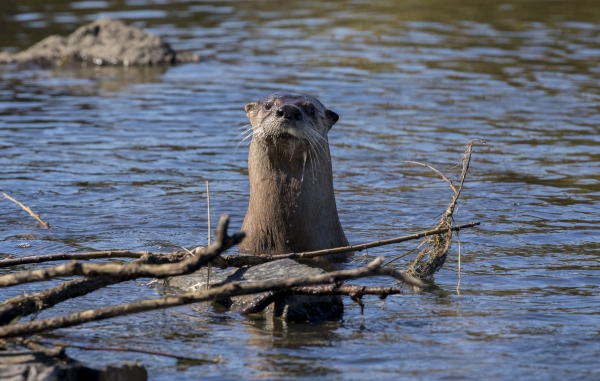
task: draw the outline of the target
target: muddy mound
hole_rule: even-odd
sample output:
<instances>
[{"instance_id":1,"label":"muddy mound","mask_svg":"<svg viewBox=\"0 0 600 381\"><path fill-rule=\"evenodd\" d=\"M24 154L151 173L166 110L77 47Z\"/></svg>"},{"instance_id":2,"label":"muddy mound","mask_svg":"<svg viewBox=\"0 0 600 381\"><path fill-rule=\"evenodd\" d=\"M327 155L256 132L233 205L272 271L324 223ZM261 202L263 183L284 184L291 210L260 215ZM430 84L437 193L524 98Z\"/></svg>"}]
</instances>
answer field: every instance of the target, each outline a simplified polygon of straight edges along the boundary
<instances>
[{"instance_id":1,"label":"muddy mound","mask_svg":"<svg viewBox=\"0 0 600 381\"><path fill-rule=\"evenodd\" d=\"M44 67L62 66L74 62L83 62L99 66L104 65L153 65L198 62L201 57L188 53L179 53L174 50L158 36L148 33L137 27L129 26L118 20L103 18L79 28L70 35L66 37L55 35L46 38L26 50L13 54L5 52L0 52L0 64L35 64Z\"/></svg>"}]
</instances>

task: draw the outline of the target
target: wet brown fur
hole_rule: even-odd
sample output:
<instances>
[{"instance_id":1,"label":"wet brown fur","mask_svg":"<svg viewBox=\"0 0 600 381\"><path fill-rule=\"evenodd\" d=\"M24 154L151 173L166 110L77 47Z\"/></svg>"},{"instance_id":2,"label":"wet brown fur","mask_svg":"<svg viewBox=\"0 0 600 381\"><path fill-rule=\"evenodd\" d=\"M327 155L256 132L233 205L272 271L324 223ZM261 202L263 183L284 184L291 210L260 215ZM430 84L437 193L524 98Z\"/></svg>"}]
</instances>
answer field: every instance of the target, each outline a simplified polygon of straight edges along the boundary
<instances>
[{"instance_id":1,"label":"wet brown fur","mask_svg":"<svg viewBox=\"0 0 600 381\"><path fill-rule=\"evenodd\" d=\"M248 165L250 184L250 202L242 227L247 236L240 246L240 250L245 252L270 254L312 251L349 245L339 221L334 193L330 155L327 133L338 120L338 115L327 109L316 99L305 95L286 93L275 93L264 97L257 102L246 105L245 109L252 126L252 139L249 152ZM343 253L336 258L347 256Z\"/></svg>"}]
</instances>

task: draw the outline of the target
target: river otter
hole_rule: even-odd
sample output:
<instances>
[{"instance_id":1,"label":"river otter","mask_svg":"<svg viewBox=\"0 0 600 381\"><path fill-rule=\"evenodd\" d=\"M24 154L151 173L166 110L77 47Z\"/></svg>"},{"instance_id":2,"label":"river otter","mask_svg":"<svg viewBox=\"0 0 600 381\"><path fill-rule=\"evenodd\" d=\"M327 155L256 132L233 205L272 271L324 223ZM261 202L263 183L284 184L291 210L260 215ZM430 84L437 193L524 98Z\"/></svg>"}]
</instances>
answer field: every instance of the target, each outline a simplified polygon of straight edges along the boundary
<instances>
[{"instance_id":1,"label":"river otter","mask_svg":"<svg viewBox=\"0 0 600 381\"><path fill-rule=\"evenodd\" d=\"M340 117L336 113L328 109L317 99L306 95L282 92L278 92L263 97L257 102L247 104L244 109L251 124L252 141L250 145L248 163L250 186L250 201L242 227L247 236L239 246L241 251L257 254L275 254L312 251L349 245L339 220L334 194L331 162L327 134ZM325 259L345 258L347 254L330 255Z\"/></svg>"}]
</instances>

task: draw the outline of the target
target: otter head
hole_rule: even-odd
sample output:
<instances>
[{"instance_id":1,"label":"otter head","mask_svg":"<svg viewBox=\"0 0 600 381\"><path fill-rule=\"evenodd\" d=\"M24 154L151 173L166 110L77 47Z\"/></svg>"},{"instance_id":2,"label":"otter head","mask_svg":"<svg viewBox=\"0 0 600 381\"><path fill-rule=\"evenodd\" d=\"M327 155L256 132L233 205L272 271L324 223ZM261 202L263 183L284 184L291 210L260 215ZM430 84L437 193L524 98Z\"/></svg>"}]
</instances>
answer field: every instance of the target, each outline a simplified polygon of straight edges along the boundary
<instances>
[{"instance_id":1,"label":"otter head","mask_svg":"<svg viewBox=\"0 0 600 381\"><path fill-rule=\"evenodd\" d=\"M340 117L334 112L328 109L317 99L306 95L283 92L276 92L263 97L257 102L250 103L245 106L246 114L252 125L252 140L270 147L290 150L291 154L308 151L325 153L323 148L327 143L327 133Z\"/></svg>"}]
</instances>

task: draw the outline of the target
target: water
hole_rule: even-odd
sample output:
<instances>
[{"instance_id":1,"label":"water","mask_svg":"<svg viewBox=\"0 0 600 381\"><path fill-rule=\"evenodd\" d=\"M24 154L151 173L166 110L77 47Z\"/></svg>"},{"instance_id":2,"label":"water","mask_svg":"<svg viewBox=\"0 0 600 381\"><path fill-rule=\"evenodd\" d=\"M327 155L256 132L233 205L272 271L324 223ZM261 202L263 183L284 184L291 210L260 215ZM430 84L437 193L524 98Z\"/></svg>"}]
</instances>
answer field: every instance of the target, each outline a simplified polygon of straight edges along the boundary
<instances>
[{"instance_id":1,"label":"water","mask_svg":"<svg viewBox=\"0 0 600 381\"><path fill-rule=\"evenodd\" d=\"M224 364L189 367L177 366L175 360L149 355L67 350L74 357L96 364L139 359L149 370L152 380L220 379L597 379L600 350L600 206L600 5L597 1L435 0L395 2L332 1L295 4L272 1L58 1L4 1L0 7L0 48L16 52L53 33L65 34L102 15L119 18L164 36L177 50L191 50L203 56L202 63L166 68L86 68L64 71L0 71L0 188L31 207L53 226L49 233L9 201L0 202L0 254L17 256L111 248L162 251L205 244L207 226L205 181L210 181L213 222L224 212L231 215L233 229L240 228L248 201L247 150L234 138L247 123L242 106L276 89L312 94L341 117L329 134L340 218L351 243L418 232L433 225L450 200L451 189L432 172L402 163L403 159L427 162L455 178L463 146L471 137L487 140L487 145L477 145L455 222L482 221L482 226L461 232L461 284L457 293L457 245L453 246L445 268L436 275L436 289L390 297L385 303L367 296L364 316L349 299L343 321L314 324L297 324L238 316L203 305L129 316L52 332L62 341L143 347L205 358L224 357ZM158 291L130 281L62 304L40 314L39 318L159 296ZM414 247L414 243L370 250L367 256L392 258ZM37 291L56 283L49 282L2 290L4 298ZM390 279L360 280L367 285L394 285Z\"/></svg>"}]
</instances>

